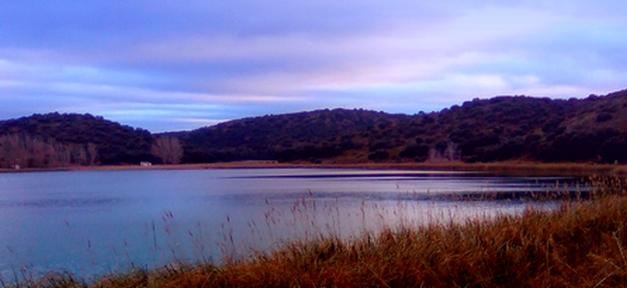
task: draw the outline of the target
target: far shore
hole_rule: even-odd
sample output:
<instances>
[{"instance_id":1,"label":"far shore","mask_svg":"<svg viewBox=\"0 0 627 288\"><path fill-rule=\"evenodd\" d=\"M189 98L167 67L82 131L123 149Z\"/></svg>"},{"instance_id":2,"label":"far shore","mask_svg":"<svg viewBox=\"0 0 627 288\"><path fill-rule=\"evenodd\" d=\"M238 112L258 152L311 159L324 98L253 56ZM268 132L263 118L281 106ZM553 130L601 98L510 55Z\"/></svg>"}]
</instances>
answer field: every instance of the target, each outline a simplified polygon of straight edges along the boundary
<instances>
[{"instance_id":1,"label":"far shore","mask_svg":"<svg viewBox=\"0 0 627 288\"><path fill-rule=\"evenodd\" d=\"M306 162L280 163L273 161L238 161L230 162L195 164L155 165L146 166L134 165L76 166L49 168L0 169L0 173L58 171L91 171L114 170L191 170L214 169L250 169L273 168L322 168L345 169L388 169L466 171L477 171L503 175L529 175L578 176L598 175L603 176L627 176L627 165L621 164L564 163L515 162L472 163L454 162L427 162L417 163L413 162L349 163L335 163L331 162L318 164L314 164Z\"/></svg>"}]
</instances>

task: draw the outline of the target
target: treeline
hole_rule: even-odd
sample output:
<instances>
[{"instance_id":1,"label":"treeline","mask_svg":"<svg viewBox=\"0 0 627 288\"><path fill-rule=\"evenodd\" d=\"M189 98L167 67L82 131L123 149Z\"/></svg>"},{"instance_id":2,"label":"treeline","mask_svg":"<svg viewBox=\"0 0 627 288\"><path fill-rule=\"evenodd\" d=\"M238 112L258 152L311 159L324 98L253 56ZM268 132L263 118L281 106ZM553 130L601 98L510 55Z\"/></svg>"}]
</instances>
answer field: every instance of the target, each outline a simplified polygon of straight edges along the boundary
<instances>
[{"instance_id":1,"label":"treeline","mask_svg":"<svg viewBox=\"0 0 627 288\"><path fill-rule=\"evenodd\" d=\"M414 161L446 161L485 162L515 160L562 162L627 163L627 89L601 97L592 95L584 99L555 100L522 96L506 96L487 99L476 99L436 112L411 115L383 113L358 109L351 110L337 109L240 119L190 131L151 135L147 130L133 128L90 115L50 113L0 122L0 167L50 167L70 165L107 165L136 164L142 161L168 164L221 162L243 160L263 160L323 162Z\"/></svg>"},{"instance_id":2,"label":"treeline","mask_svg":"<svg viewBox=\"0 0 627 288\"><path fill-rule=\"evenodd\" d=\"M80 165L108 165L137 164L143 161L155 163L178 164L182 157L182 148L178 139L169 137L152 135L148 130L137 129L87 114L67 114L51 113L43 115L39 114L7 121L0 121L0 168L12 168L17 165L22 168L47 168Z\"/></svg>"},{"instance_id":3,"label":"treeline","mask_svg":"<svg viewBox=\"0 0 627 288\"><path fill-rule=\"evenodd\" d=\"M83 144L59 143L53 140L43 140L24 135L8 135L0 136L0 167L5 168L15 168L28 167L41 168L60 167L76 165L96 165L98 156L96 146L92 143Z\"/></svg>"}]
</instances>

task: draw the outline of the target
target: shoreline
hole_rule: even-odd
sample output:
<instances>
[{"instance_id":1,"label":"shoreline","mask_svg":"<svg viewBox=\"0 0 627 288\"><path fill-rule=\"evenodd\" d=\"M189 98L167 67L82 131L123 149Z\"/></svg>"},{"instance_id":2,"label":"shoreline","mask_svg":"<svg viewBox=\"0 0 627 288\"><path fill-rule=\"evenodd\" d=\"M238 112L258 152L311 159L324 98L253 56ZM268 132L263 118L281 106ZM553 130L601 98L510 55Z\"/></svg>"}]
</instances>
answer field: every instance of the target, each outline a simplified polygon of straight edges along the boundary
<instances>
[{"instance_id":1,"label":"shoreline","mask_svg":"<svg viewBox=\"0 0 627 288\"><path fill-rule=\"evenodd\" d=\"M113 171L136 170L195 170L218 169L264 169L297 168L342 169L369 169L392 170L400 169L405 170L428 170L451 171L471 171L492 173L498 175L521 176L588 176L592 175L607 176L616 176L623 177L627 176L627 165L621 164L558 163L518 162L467 163L457 162L430 162L416 163L412 162L398 163L394 162L370 163L327 163L315 164L303 162L283 163L272 161L239 161L235 162L228 162L193 164L153 165L149 166L131 165L80 166L46 168L0 169L0 173L46 172L65 171Z\"/></svg>"}]
</instances>

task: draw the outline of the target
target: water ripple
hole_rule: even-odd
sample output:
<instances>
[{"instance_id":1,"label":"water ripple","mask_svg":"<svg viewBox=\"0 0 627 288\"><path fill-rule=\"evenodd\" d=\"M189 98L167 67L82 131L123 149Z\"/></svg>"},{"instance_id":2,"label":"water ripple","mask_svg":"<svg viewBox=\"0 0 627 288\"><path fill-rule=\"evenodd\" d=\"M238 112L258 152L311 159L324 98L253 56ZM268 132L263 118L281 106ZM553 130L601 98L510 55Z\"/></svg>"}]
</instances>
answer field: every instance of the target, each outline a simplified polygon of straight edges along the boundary
<instances>
[{"instance_id":1,"label":"water ripple","mask_svg":"<svg viewBox=\"0 0 627 288\"><path fill-rule=\"evenodd\" d=\"M0 200L0 207L6 208L13 207L44 208L78 208L85 207L108 206L115 205L125 201L124 199L118 198L106 198L70 198L48 199L24 200L5 201Z\"/></svg>"}]
</instances>

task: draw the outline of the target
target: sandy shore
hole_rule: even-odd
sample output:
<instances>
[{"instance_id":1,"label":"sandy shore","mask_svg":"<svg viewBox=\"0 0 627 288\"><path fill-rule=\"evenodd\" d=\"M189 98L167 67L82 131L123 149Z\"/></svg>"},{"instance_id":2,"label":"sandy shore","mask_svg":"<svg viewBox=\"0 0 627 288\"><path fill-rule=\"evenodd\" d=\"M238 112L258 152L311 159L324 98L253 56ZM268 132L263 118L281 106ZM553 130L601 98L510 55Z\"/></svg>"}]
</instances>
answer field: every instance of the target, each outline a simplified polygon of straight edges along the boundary
<instances>
[{"instance_id":1,"label":"sandy shore","mask_svg":"<svg viewBox=\"0 0 627 288\"><path fill-rule=\"evenodd\" d=\"M274 168L326 168L349 169L391 169L469 171L480 171L506 175L539 175L574 176L604 175L613 176L627 176L627 165L574 163L551 163L517 162L475 163L448 162L428 163L415 163L411 162L403 163L324 163L320 164L302 163L279 163L272 161L239 161L237 162L197 164L160 165L145 166L133 165L105 166L77 166L43 169L0 169L0 172L29 172L52 171L88 171L111 170L184 170L217 169Z\"/></svg>"}]
</instances>

